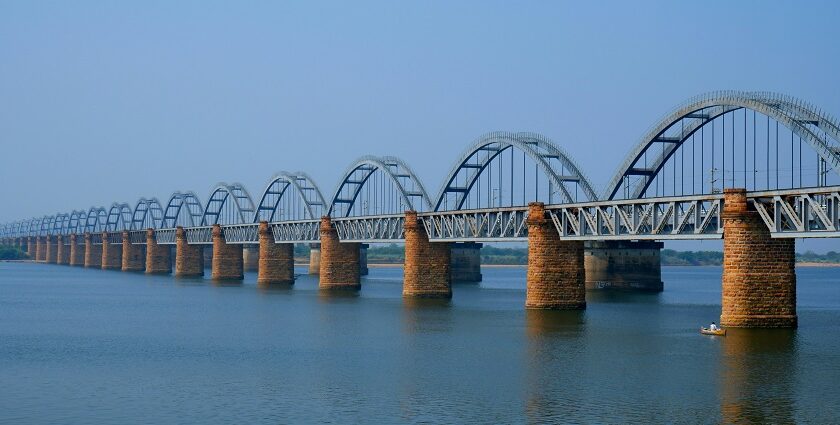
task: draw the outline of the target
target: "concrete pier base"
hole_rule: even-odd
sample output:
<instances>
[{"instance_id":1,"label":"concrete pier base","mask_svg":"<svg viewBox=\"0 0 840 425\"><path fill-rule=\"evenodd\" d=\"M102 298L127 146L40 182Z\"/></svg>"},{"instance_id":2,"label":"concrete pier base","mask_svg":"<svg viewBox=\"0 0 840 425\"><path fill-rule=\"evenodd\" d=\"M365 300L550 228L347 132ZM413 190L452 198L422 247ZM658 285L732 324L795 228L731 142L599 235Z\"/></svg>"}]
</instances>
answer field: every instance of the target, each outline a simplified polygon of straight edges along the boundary
<instances>
[{"instance_id":1,"label":"concrete pier base","mask_svg":"<svg viewBox=\"0 0 840 425\"><path fill-rule=\"evenodd\" d=\"M243 245L239 244L230 244L226 243L223 230L219 224L213 226L212 234L213 240L213 253L211 277L215 280L242 280L244 276L243 257Z\"/></svg>"},{"instance_id":2,"label":"concrete pier base","mask_svg":"<svg viewBox=\"0 0 840 425\"><path fill-rule=\"evenodd\" d=\"M167 274L171 273L171 245L158 245L154 229L149 228L146 232L146 260L145 273L150 274Z\"/></svg>"},{"instance_id":3,"label":"concrete pier base","mask_svg":"<svg viewBox=\"0 0 840 425\"><path fill-rule=\"evenodd\" d=\"M528 228L528 265L526 289L526 308L533 309L577 310L585 309L585 271L583 253L583 241L562 241L553 223L545 217L544 203L529 203Z\"/></svg>"},{"instance_id":4,"label":"concrete pier base","mask_svg":"<svg viewBox=\"0 0 840 425\"><path fill-rule=\"evenodd\" d=\"M275 243L273 235L267 222L264 221L260 223L259 232L259 258L258 277L257 281L259 285L265 285L284 284L289 285L294 283L294 244L289 244Z\"/></svg>"},{"instance_id":5,"label":"concrete pier base","mask_svg":"<svg viewBox=\"0 0 840 425\"><path fill-rule=\"evenodd\" d=\"M478 282L482 281L481 266L481 259L480 250L484 244L472 242L458 243L451 244L451 279L455 282Z\"/></svg>"},{"instance_id":6,"label":"concrete pier base","mask_svg":"<svg viewBox=\"0 0 840 425\"><path fill-rule=\"evenodd\" d=\"M771 238L770 233L757 212L748 205L745 189L725 189L724 210L722 216L724 228L724 260L722 286L722 304L721 324L728 327L767 328L796 328L798 321L796 310L795 241L791 238Z\"/></svg>"},{"instance_id":7,"label":"concrete pier base","mask_svg":"<svg viewBox=\"0 0 840 425\"><path fill-rule=\"evenodd\" d=\"M594 241L585 243L585 263L586 289L590 290L609 289L630 290L652 292L660 292L664 289L661 277L661 261L660 252L664 245L662 242L650 241Z\"/></svg>"},{"instance_id":8,"label":"concrete pier base","mask_svg":"<svg viewBox=\"0 0 840 425\"><path fill-rule=\"evenodd\" d=\"M406 211L405 216L404 230L405 236L405 255L403 293L403 297L412 298L451 298L452 294L451 285L451 252L449 243L430 243L423 224L419 222L415 211Z\"/></svg>"},{"instance_id":9,"label":"concrete pier base","mask_svg":"<svg viewBox=\"0 0 840 425\"><path fill-rule=\"evenodd\" d=\"M318 275L320 272L321 246L321 244L310 244L310 251L309 258L310 256L308 272L311 275Z\"/></svg>"},{"instance_id":10,"label":"concrete pier base","mask_svg":"<svg viewBox=\"0 0 840 425\"><path fill-rule=\"evenodd\" d=\"M329 216L321 218L320 229L320 237L321 243L319 287L323 289L349 289L353 290L361 288L359 270L359 259L360 249L358 243L341 243Z\"/></svg>"},{"instance_id":11,"label":"concrete pier base","mask_svg":"<svg viewBox=\"0 0 840 425\"><path fill-rule=\"evenodd\" d=\"M200 277L204 275L204 257L202 245L190 245L187 240L185 230L180 225L176 229L176 254L175 277Z\"/></svg>"}]
</instances>

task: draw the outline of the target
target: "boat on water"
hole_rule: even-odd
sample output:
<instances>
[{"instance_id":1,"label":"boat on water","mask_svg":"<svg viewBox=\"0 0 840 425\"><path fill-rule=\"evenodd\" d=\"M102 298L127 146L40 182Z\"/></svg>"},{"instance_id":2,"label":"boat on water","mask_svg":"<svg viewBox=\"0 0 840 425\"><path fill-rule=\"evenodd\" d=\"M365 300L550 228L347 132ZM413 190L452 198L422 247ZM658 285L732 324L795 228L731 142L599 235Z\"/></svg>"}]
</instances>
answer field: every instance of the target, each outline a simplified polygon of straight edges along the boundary
<instances>
[{"instance_id":1,"label":"boat on water","mask_svg":"<svg viewBox=\"0 0 840 425\"><path fill-rule=\"evenodd\" d=\"M724 329L711 330L711 329L703 327L701 327L700 332L701 334L708 335L721 336L725 336L726 334L726 330Z\"/></svg>"}]
</instances>

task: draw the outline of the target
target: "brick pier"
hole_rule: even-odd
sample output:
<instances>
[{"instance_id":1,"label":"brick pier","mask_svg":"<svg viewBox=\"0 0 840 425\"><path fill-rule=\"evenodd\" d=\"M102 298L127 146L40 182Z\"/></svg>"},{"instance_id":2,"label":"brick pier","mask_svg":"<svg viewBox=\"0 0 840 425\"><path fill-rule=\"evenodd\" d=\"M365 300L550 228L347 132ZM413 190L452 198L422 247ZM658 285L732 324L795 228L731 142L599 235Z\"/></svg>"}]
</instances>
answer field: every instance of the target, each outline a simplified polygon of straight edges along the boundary
<instances>
[{"instance_id":1,"label":"brick pier","mask_svg":"<svg viewBox=\"0 0 840 425\"><path fill-rule=\"evenodd\" d=\"M154 229L149 228L146 232L146 262L145 273L150 274L167 274L171 273L171 250L169 245L158 245L157 243Z\"/></svg>"},{"instance_id":2,"label":"brick pier","mask_svg":"<svg viewBox=\"0 0 840 425\"><path fill-rule=\"evenodd\" d=\"M122 231L122 262L121 267L122 271L145 271L145 257L144 246L139 244L137 245L133 245L130 240L129 231Z\"/></svg>"},{"instance_id":3,"label":"brick pier","mask_svg":"<svg viewBox=\"0 0 840 425\"><path fill-rule=\"evenodd\" d=\"M102 260L101 265L102 269L119 270L122 268L122 244L116 244L110 243L107 232L102 232Z\"/></svg>"},{"instance_id":4,"label":"brick pier","mask_svg":"<svg viewBox=\"0 0 840 425\"><path fill-rule=\"evenodd\" d=\"M55 238L57 239L57 264L61 264L65 265L69 264L70 260L70 245L64 242L69 242L71 236L67 235L59 235Z\"/></svg>"},{"instance_id":5,"label":"brick pier","mask_svg":"<svg viewBox=\"0 0 840 425\"><path fill-rule=\"evenodd\" d=\"M204 258L203 247L200 245L189 245L186 236L186 232L180 225L176 229L176 254L175 277L199 277L204 275Z\"/></svg>"},{"instance_id":6,"label":"brick pier","mask_svg":"<svg viewBox=\"0 0 840 425\"><path fill-rule=\"evenodd\" d=\"M69 236L70 237L69 256L69 266L84 266L85 262L85 246L80 243L80 237L74 233ZM82 242L84 241L84 237L82 237Z\"/></svg>"},{"instance_id":7,"label":"brick pier","mask_svg":"<svg viewBox=\"0 0 840 425\"><path fill-rule=\"evenodd\" d=\"M544 203L534 202L529 204L528 227L528 260L526 302L526 308L535 309L579 310L586 308L585 293L585 284L584 249L582 241L562 241L551 221L545 218Z\"/></svg>"},{"instance_id":8,"label":"brick pier","mask_svg":"<svg viewBox=\"0 0 840 425\"><path fill-rule=\"evenodd\" d=\"M92 242L90 233L85 233L84 236L85 242L84 263L84 267L92 267L101 268L102 254L102 245L97 245Z\"/></svg>"},{"instance_id":9,"label":"brick pier","mask_svg":"<svg viewBox=\"0 0 840 425\"><path fill-rule=\"evenodd\" d=\"M44 262L46 258L46 247L45 238L40 236L36 238L35 247L35 262Z\"/></svg>"},{"instance_id":10,"label":"brick pier","mask_svg":"<svg viewBox=\"0 0 840 425\"><path fill-rule=\"evenodd\" d=\"M730 327L793 328L797 326L796 302L795 240L791 238L771 238L770 233L757 212L748 206L745 189L726 189L722 218L724 227L724 260L722 286L722 305L721 324Z\"/></svg>"},{"instance_id":11,"label":"brick pier","mask_svg":"<svg viewBox=\"0 0 840 425\"><path fill-rule=\"evenodd\" d=\"M230 244L226 243L223 230L219 224L215 224L212 229L213 251L211 277L216 280L240 280L244 278L243 255L243 245L239 244Z\"/></svg>"},{"instance_id":12,"label":"brick pier","mask_svg":"<svg viewBox=\"0 0 840 425\"><path fill-rule=\"evenodd\" d=\"M320 229L321 248L320 253L320 269L319 288L324 289L361 289L359 258L360 252L359 243L341 243L335 229L332 225L330 217L326 216L321 218Z\"/></svg>"},{"instance_id":13,"label":"brick pier","mask_svg":"<svg viewBox=\"0 0 840 425\"><path fill-rule=\"evenodd\" d=\"M45 253L45 262L55 264L57 263L57 247L58 249L57 241L57 237L49 235L45 237L46 252Z\"/></svg>"},{"instance_id":14,"label":"brick pier","mask_svg":"<svg viewBox=\"0 0 840 425\"><path fill-rule=\"evenodd\" d=\"M259 255L258 276L257 281L259 285L282 284L294 284L294 245L289 243L275 243L273 234L267 222L261 221L259 227Z\"/></svg>"},{"instance_id":15,"label":"brick pier","mask_svg":"<svg viewBox=\"0 0 840 425\"><path fill-rule=\"evenodd\" d=\"M405 255L403 293L403 297L432 298L451 298L451 252L449 243L430 243L424 227L418 220L416 211L406 211L404 227L405 239Z\"/></svg>"}]
</instances>

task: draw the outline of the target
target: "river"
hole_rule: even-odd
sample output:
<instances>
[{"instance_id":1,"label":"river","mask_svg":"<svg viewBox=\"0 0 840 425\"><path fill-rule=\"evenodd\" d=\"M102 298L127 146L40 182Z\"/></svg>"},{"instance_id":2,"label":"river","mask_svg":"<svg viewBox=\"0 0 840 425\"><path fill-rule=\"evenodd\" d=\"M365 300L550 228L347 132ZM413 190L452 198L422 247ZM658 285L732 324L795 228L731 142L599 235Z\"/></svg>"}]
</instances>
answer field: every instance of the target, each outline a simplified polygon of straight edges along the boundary
<instances>
[{"instance_id":1,"label":"river","mask_svg":"<svg viewBox=\"0 0 840 425\"><path fill-rule=\"evenodd\" d=\"M357 294L321 294L315 277L303 274L292 288L258 288L253 272L239 285L218 285L207 279L185 279L31 263L0 263L0 423L47 423L419 423L601 423L840 422L840 268L797 268L799 330L731 330L725 338L698 335L698 327L720 317L720 267L663 267L664 292L657 294L588 292L585 312L525 311L525 268L484 268L481 284L454 284L451 302L402 300L400 267L372 268Z\"/></svg>"}]
</instances>

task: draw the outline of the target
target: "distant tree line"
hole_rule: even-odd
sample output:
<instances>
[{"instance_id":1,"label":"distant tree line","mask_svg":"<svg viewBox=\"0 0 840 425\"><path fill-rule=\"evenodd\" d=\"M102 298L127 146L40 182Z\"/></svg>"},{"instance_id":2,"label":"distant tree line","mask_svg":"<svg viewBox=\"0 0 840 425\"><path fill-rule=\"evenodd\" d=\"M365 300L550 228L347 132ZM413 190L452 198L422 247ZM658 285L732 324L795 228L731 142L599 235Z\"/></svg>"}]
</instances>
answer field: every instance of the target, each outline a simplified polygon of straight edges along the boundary
<instances>
[{"instance_id":1,"label":"distant tree line","mask_svg":"<svg viewBox=\"0 0 840 425\"><path fill-rule=\"evenodd\" d=\"M16 247L0 246L0 260L16 260L29 259L28 255Z\"/></svg>"}]
</instances>

